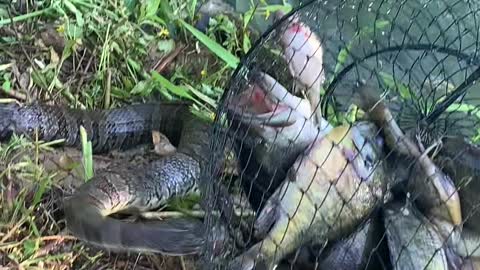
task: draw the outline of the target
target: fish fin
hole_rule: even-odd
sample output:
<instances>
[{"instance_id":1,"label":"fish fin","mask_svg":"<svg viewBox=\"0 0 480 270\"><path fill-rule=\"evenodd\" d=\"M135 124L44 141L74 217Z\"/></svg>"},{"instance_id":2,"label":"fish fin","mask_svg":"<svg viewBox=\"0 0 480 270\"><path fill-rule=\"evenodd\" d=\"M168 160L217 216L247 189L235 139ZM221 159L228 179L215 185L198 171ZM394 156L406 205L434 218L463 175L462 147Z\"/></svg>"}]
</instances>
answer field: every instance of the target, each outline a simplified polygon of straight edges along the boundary
<instances>
[{"instance_id":1,"label":"fish fin","mask_svg":"<svg viewBox=\"0 0 480 270\"><path fill-rule=\"evenodd\" d=\"M277 208L279 205L275 198L270 198L265 205L256 220L254 226L254 236L261 239L265 237L275 222L278 210ZM271 196L276 197L275 194Z\"/></svg>"}]
</instances>

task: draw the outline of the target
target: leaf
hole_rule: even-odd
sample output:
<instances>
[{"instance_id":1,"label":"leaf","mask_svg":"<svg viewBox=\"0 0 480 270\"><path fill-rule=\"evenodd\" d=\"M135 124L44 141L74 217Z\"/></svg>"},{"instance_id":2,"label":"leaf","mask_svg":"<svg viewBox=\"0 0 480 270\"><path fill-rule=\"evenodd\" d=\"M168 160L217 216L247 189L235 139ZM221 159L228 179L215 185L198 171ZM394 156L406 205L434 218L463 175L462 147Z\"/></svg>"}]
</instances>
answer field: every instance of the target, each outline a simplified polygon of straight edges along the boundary
<instances>
[{"instance_id":1,"label":"leaf","mask_svg":"<svg viewBox=\"0 0 480 270\"><path fill-rule=\"evenodd\" d=\"M81 27L83 27L84 23L84 21L82 13L68 0L63 0L63 2L67 9L71 12L75 14L77 24Z\"/></svg>"},{"instance_id":2,"label":"leaf","mask_svg":"<svg viewBox=\"0 0 480 270\"><path fill-rule=\"evenodd\" d=\"M38 188L35 193L34 196L32 203L32 207L33 205L35 207L41 200L42 199L46 189L48 183L50 179L48 178L44 179L43 179L38 187Z\"/></svg>"},{"instance_id":3,"label":"leaf","mask_svg":"<svg viewBox=\"0 0 480 270\"><path fill-rule=\"evenodd\" d=\"M137 83L130 92L132 94L140 94L146 96L150 94L153 89L154 84L150 81L142 80Z\"/></svg>"},{"instance_id":4,"label":"leaf","mask_svg":"<svg viewBox=\"0 0 480 270\"><path fill-rule=\"evenodd\" d=\"M32 256L30 255L34 254L37 249L37 242L33 240L28 239L23 242L23 246L25 253L23 254L27 257Z\"/></svg>"},{"instance_id":5,"label":"leaf","mask_svg":"<svg viewBox=\"0 0 480 270\"><path fill-rule=\"evenodd\" d=\"M216 42L183 20L179 19L182 25L189 31L204 45L212 52L225 62L228 66L235 69L238 65L240 61L237 57L232 54Z\"/></svg>"},{"instance_id":6,"label":"leaf","mask_svg":"<svg viewBox=\"0 0 480 270\"><path fill-rule=\"evenodd\" d=\"M446 110L448 112L463 112L471 114L480 119L480 108L477 106L469 104L452 103Z\"/></svg>"},{"instance_id":7,"label":"leaf","mask_svg":"<svg viewBox=\"0 0 480 270\"><path fill-rule=\"evenodd\" d=\"M94 175L93 170L93 163L92 146L91 141L87 141L87 133L84 127L80 125L80 132L82 147L82 157L85 173L85 181L86 181L90 180L93 176Z\"/></svg>"},{"instance_id":8,"label":"leaf","mask_svg":"<svg viewBox=\"0 0 480 270\"><path fill-rule=\"evenodd\" d=\"M54 47L50 47L50 63L52 63L56 65L60 62L60 58L56 52L53 48Z\"/></svg>"},{"instance_id":9,"label":"leaf","mask_svg":"<svg viewBox=\"0 0 480 270\"><path fill-rule=\"evenodd\" d=\"M147 0L146 10L147 12L145 16L146 17L148 18L154 16L157 12L160 4L160 0Z\"/></svg>"},{"instance_id":10,"label":"leaf","mask_svg":"<svg viewBox=\"0 0 480 270\"><path fill-rule=\"evenodd\" d=\"M194 99L187 91L185 87L175 85L156 71L152 71L152 80L158 83L169 91L180 97L188 98L189 99L194 100Z\"/></svg>"},{"instance_id":11,"label":"leaf","mask_svg":"<svg viewBox=\"0 0 480 270\"><path fill-rule=\"evenodd\" d=\"M243 49L244 53L248 53L249 49L250 51L251 45L251 41L247 33L244 33L243 42Z\"/></svg>"},{"instance_id":12,"label":"leaf","mask_svg":"<svg viewBox=\"0 0 480 270\"><path fill-rule=\"evenodd\" d=\"M67 22L64 29L65 29L65 36L72 40L75 40L81 38L83 34L83 28L76 25L75 23Z\"/></svg>"},{"instance_id":13,"label":"leaf","mask_svg":"<svg viewBox=\"0 0 480 270\"><path fill-rule=\"evenodd\" d=\"M395 90L399 93L402 98L406 100L410 100L413 98L412 95L412 91L405 85L395 80L393 76L387 73L383 72L379 72L380 77L381 75L382 80L386 85L389 89Z\"/></svg>"},{"instance_id":14,"label":"leaf","mask_svg":"<svg viewBox=\"0 0 480 270\"><path fill-rule=\"evenodd\" d=\"M193 0L191 1L190 10L190 17L193 19L194 18L197 5L197 0Z\"/></svg>"},{"instance_id":15,"label":"leaf","mask_svg":"<svg viewBox=\"0 0 480 270\"><path fill-rule=\"evenodd\" d=\"M250 23L253 17L254 13L255 8L254 10L253 8L251 9L246 12L245 13L243 17L244 17L243 20L243 29L247 29L248 24Z\"/></svg>"},{"instance_id":16,"label":"leaf","mask_svg":"<svg viewBox=\"0 0 480 270\"><path fill-rule=\"evenodd\" d=\"M2 89L7 93L11 91L11 86L10 75L6 73L3 77L5 81L2 84Z\"/></svg>"},{"instance_id":17,"label":"leaf","mask_svg":"<svg viewBox=\"0 0 480 270\"><path fill-rule=\"evenodd\" d=\"M162 40L158 41L157 46L159 50L165 53L168 53L174 50L175 46L175 44L174 40L170 39L168 40Z\"/></svg>"},{"instance_id":18,"label":"leaf","mask_svg":"<svg viewBox=\"0 0 480 270\"><path fill-rule=\"evenodd\" d=\"M195 87L189 86L188 87L193 94L200 98L200 99L214 108L216 107L216 102L211 98L204 94L204 91L198 91ZM209 86L202 84L202 90L209 87Z\"/></svg>"},{"instance_id":19,"label":"leaf","mask_svg":"<svg viewBox=\"0 0 480 270\"><path fill-rule=\"evenodd\" d=\"M134 12L135 7L138 3L138 1L136 0L124 0L124 4L128 11L130 12Z\"/></svg>"},{"instance_id":20,"label":"leaf","mask_svg":"<svg viewBox=\"0 0 480 270\"><path fill-rule=\"evenodd\" d=\"M335 74L339 72L341 68L345 63L349 55L349 50L351 49L351 45L353 44L348 44L346 47L341 49L337 56L337 64L336 64L334 72Z\"/></svg>"}]
</instances>

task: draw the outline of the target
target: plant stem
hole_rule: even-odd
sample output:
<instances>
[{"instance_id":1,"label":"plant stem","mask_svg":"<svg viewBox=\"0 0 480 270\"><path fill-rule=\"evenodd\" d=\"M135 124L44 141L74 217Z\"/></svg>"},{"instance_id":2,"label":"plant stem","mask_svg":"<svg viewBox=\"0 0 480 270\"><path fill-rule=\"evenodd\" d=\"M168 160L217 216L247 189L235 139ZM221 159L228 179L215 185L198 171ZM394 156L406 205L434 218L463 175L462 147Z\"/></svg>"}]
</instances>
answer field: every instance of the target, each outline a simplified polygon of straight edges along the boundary
<instances>
[{"instance_id":1,"label":"plant stem","mask_svg":"<svg viewBox=\"0 0 480 270\"><path fill-rule=\"evenodd\" d=\"M18 22L26 20L32 18L40 16L54 9L50 7L51 8L48 8L25 14L10 18L0 20L0 26L2 26L10 24L14 22Z\"/></svg>"}]
</instances>

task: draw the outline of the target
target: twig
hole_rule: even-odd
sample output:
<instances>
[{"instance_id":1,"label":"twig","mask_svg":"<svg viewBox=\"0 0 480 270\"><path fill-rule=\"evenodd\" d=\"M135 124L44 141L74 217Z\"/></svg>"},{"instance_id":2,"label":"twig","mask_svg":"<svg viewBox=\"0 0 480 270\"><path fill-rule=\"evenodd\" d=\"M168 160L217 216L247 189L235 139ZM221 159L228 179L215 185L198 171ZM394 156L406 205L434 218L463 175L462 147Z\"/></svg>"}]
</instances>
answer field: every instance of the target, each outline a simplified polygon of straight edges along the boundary
<instances>
[{"instance_id":1,"label":"twig","mask_svg":"<svg viewBox=\"0 0 480 270\"><path fill-rule=\"evenodd\" d=\"M20 47L22 50L22 51L33 69L35 66L32 59L31 59L23 45L20 41L20 36L15 26L14 25L14 19L11 14L10 10L10 6L7 10L8 14L9 14L9 18L11 22L13 31L14 31L16 39L19 41ZM0 20L0 27L2 24L2 20ZM6 18L5 20L7 20Z\"/></svg>"},{"instance_id":2,"label":"twig","mask_svg":"<svg viewBox=\"0 0 480 270\"><path fill-rule=\"evenodd\" d=\"M10 23L13 24L14 22L18 22L43 15L43 14L54 10L54 8L50 7L45 9L18 16L15 17L9 16L11 18L7 19L0 20L0 26L2 26L6 25Z\"/></svg>"},{"instance_id":3,"label":"twig","mask_svg":"<svg viewBox=\"0 0 480 270\"><path fill-rule=\"evenodd\" d=\"M172 211L150 212L145 212L138 214L142 217L146 219L158 219L173 218L187 216L192 216L198 218L202 218L206 216L205 211L201 210L196 210L192 211L188 211L188 213L185 213L176 211ZM248 210L242 211L236 210L235 213L237 215L248 216L252 216L254 215L253 211ZM218 216L221 214L217 211L213 211L211 214Z\"/></svg>"},{"instance_id":4,"label":"twig","mask_svg":"<svg viewBox=\"0 0 480 270\"><path fill-rule=\"evenodd\" d=\"M182 256L180 256L179 260L180 258L181 269L183 270L187 270L186 265L184 259L184 257Z\"/></svg>"},{"instance_id":5,"label":"twig","mask_svg":"<svg viewBox=\"0 0 480 270\"><path fill-rule=\"evenodd\" d=\"M15 224L4 236L0 241L0 243L3 243L13 235L18 229L26 220L26 219L24 216L20 221Z\"/></svg>"},{"instance_id":6,"label":"twig","mask_svg":"<svg viewBox=\"0 0 480 270\"><path fill-rule=\"evenodd\" d=\"M4 93L9 96L22 101L26 101L27 99L27 98L26 94L20 92L12 89L8 91L2 91L2 93Z\"/></svg>"},{"instance_id":7,"label":"twig","mask_svg":"<svg viewBox=\"0 0 480 270\"><path fill-rule=\"evenodd\" d=\"M155 70L159 73L160 73L177 57L179 53L185 49L187 47L184 45L180 45L180 46L176 48L173 52L169 53L166 57L160 60L154 65L153 70Z\"/></svg>"},{"instance_id":8,"label":"twig","mask_svg":"<svg viewBox=\"0 0 480 270\"><path fill-rule=\"evenodd\" d=\"M111 95L111 79L112 73L110 68L108 68L107 71L107 79L105 91L104 104L104 108L107 109L110 107Z\"/></svg>"}]
</instances>

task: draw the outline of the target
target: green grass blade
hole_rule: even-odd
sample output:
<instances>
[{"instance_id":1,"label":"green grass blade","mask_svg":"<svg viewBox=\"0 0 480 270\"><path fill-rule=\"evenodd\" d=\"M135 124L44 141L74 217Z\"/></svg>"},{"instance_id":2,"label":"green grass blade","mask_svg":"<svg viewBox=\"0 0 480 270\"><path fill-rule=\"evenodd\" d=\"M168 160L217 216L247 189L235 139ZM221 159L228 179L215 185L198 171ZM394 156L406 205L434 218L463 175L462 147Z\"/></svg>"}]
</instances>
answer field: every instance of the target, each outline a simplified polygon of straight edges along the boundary
<instances>
[{"instance_id":1,"label":"green grass blade","mask_svg":"<svg viewBox=\"0 0 480 270\"><path fill-rule=\"evenodd\" d=\"M54 8L47 8L45 9L44 9L36 11L21 15L10 18L2 19L0 21L0 26L8 25L12 23L13 22L19 22L27 20L31 18L33 18L41 16L45 14L54 10Z\"/></svg>"},{"instance_id":2,"label":"green grass blade","mask_svg":"<svg viewBox=\"0 0 480 270\"><path fill-rule=\"evenodd\" d=\"M157 72L153 70L152 75L152 77L153 81L158 83L162 86L166 88L167 90L180 97L188 98L189 99L194 100L194 98L190 95L185 87L179 86L176 85L172 83L167 79Z\"/></svg>"},{"instance_id":3,"label":"green grass blade","mask_svg":"<svg viewBox=\"0 0 480 270\"><path fill-rule=\"evenodd\" d=\"M240 61L237 57L232 54L216 42L183 20L179 19L182 25L189 31L204 45L216 55L221 59L230 67L234 69L237 67Z\"/></svg>"},{"instance_id":4,"label":"green grass blade","mask_svg":"<svg viewBox=\"0 0 480 270\"><path fill-rule=\"evenodd\" d=\"M80 133L82 146L82 150L83 156L82 154L84 168L85 170L85 181L86 181L90 180L93 176L93 163L92 146L91 141L87 141L87 134L85 129L82 125L80 128Z\"/></svg>"}]
</instances>

